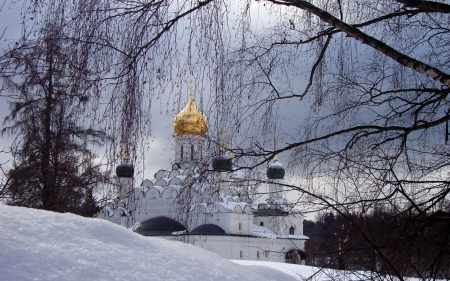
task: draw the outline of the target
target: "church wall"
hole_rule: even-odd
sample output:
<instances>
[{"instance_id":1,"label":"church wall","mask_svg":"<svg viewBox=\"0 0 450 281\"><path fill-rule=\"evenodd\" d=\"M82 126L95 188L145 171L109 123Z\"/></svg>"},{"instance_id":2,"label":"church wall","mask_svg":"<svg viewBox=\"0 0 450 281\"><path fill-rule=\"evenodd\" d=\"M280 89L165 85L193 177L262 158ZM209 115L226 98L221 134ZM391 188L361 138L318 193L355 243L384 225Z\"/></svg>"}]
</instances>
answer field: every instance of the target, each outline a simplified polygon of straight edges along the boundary
<instances>
[{"instance_id":1,"label":"church wall","mask_svg":"<svg viewBox=\"0 0 450 281\"><path fill-rule=\"evenodd\" d=\"M192 216L189 224L188 230L191 231L198 226L205 224L214 224L219 226L227 233L233 234L248 235L253 235L253 224L252 215L246 214L239 214L228 212L226 213L202 214L196 214ZM238 228L240 224L240 229Z\"/></svg>"},{"instance_id":2,"label":"church wall","mask_svg":"<svg viewBox=\"0 0 450 281\"><path fill-rule=\"evenodd\" d=\"M254 224L256 224L258 226L262 226L270 229L275 232L273 219L271 219L275 217L273 217L258 216L253 218Z\"/></svg>"},{"instance_id":3,"label":"church wall","mask_svg":"<svg viewBox=\"0 0 450 281\"><path fill-rule=\"evenodd\" d=\"M191 158L191 147L194 146L194 160L198 161L198 160L203 158L204 152L203 146L205 138L197 135L179 135L174 137L175 139L175 162L179 163L192 161Z\"/></svg>"},{"instance_id":4,"label":"church wall","mask_svg":"<svg viewBox=\"0 0 450 281\"><path fill-rule=\"evenodd\" d=\"M216 220L225 231L227 233L234 234L249 235L253 234L253 224L251 221L252 216L245 214L228 213L224 213L218 214L217 213L213 215Z\"/></svg>"},{"instance_id":5,"label":"church wall","mask_svg":"<svg viewBox=\"0 0 450 281\"><path fill-rule=\"evenodd\" d=\"M187 235L189 236L162 237L169 240L184 242L198 246L215 253L224 258L229 259L254 260L276 262L285 262L285 253L292 249L304 249L304 241L298 240L280 239L254 238L235 236L227 236Z\"/></svg>"},{"instance_id":6,"label":"church wall","mask_svg":"<svg viewBox=\"0 0 450 281\"><path fill-rule=\"evenodd\" d=\"M270 229L274 232L279 235L284 235L289 234L290 228L294 226L294 235L303 235L303 216L298 214L298 217L290 216L283 217L283 216L278 217L260 216L255 216L253 219L255 225L266 227ZM263 225L260 225L262 221Z\"/></svg>"},{"instance_id":7,"label":"church wall","mask_svg":"<svg viewBox=\"0 0 450 281\"><path fill-rule=\"evenodd\" d=\"M174 199L154 199L150 198L150 199L145 198L137 202L138 206L134 210L133 216L136 221L142 222L151 218L161 216L165 216L173 218L170 214L175 212L172 212Z\"/></svg>"},{"instance_id":8,"label":"church wall","mask_svg":"<svg viewBox=\"0 0 450 281\"><path fill-rule=\"evenodd\" d=\"M226 232L232 234L253 235L253 228L252 215L242 214L232 214L230 217L228 230L230 230Z\"/></svg>"},{"instance_id":9,"label":"church wall","mask_svg":"<svg viewBox=\"0 0 450 281\"><path fill-rule=\"evenodd\" d=\"M268 184L269 193L271 197L277 200L279 200L283 198L285 198L283 190L283 187L276 183L284 181L282 180L272 180L273 182Z\"/></svg>"},{"instance_id":10,"label":"church wall","mask_svg":"<svg viewBox=\"0 0 450 281\"><path fill-rule=\"evenodd\" d=\"M294 227L294 235L303 235L303 222L302 216L297 217L289 216L290 217L286 217L281 223L282 227L280 235L288 234L291 232L289 232L291 227Z\"/></svg>"},{"instance_id":11,"label":"church wall","mask_svg":"<svg viewBox=\"0 0 450 281\"><path fill-rule=\"evenodd\" d=\"M115 183L116 181L115 188L116 188L115 193L117 193L119 198L123 198L126 197L127 193L133 189L134 187L134 182L133 178L131 178L117 177Z\"/></svg>"}]
</instances>

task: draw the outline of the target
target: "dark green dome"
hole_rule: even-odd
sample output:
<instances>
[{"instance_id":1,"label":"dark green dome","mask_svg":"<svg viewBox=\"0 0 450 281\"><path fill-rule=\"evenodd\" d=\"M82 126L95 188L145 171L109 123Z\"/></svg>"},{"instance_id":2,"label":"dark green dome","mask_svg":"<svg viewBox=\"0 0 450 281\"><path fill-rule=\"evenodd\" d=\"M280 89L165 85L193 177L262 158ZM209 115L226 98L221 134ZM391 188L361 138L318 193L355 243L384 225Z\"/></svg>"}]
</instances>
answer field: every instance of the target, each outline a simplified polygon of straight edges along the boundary
<instances>
[{"instance_id":1,"label":"dark green dome","mask_svg":"<svg viewBox=\"0 0 450 281\"><path fill-rule=\"evenodd\" d=\"M216 171L224 172L225 171L232 171L232 159L226 155L224 154L223 154L218 157L213 159L212 164L213 169Z\"/></svg>"},{"instance_id":2,"label":"dark green dome","mask_svg":"<svg viewBox=\"0 0 450 281\"><path fill-rule=\"evenodd\" d=\"M119 164L116 168L116 174L118 177L127 178L133 178L134 174L134 167L131 163L127 162Z\"/></svg>"},{"instance_id":3,"label":"dark green dome","mask_svg":"<svg viewBox=\"0 0 450 281\"><path fill-rule=\"evenodd\" d=\"M268 178L271 179L284 179L285 171L284 167L283 166L279 161L275 160L274 160L272 164L267 168L267 172L266 173Z\"/></svg>"}]
</instances>

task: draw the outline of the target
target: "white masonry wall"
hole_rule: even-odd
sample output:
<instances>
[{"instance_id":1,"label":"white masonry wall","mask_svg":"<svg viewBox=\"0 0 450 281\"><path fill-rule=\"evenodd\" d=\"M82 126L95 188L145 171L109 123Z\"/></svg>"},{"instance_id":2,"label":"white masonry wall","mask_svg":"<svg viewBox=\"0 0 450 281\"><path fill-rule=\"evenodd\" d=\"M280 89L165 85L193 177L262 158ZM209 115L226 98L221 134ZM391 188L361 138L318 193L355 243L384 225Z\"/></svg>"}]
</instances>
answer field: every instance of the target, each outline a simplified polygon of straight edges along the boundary
<instances>
[{"instance_id":1,"label":"white masonry wall","mask_svg":"<svg viewBox=\"0 0 450 281\"><path fill-rule=\"evenodd\" d=\"M174 137L175 139L175 162L178 163L194 162L198 162L203 159L206 155L205 154L205 148L204 146L205 142L205 138L201 136L197 135L178 135ZM192 146L194 153L192 155Z\"/></svg>"},{"instance_id":2,"label":"white masonry wall","mask_svg":"<svg viewBox=\"0 0 450 281\"><path fill-rule=\"evenodd\" d=\"M285 253L293 249L304 249L304 240L280 239L260 238L236 236L223 236L219 235L215 236L199 235L187 235L185 236L167 236L161 237L168 240L179 241L195 245L216 253L222 257L228 259L256 260L285 263Z\"/></svg>"}]
</instances>

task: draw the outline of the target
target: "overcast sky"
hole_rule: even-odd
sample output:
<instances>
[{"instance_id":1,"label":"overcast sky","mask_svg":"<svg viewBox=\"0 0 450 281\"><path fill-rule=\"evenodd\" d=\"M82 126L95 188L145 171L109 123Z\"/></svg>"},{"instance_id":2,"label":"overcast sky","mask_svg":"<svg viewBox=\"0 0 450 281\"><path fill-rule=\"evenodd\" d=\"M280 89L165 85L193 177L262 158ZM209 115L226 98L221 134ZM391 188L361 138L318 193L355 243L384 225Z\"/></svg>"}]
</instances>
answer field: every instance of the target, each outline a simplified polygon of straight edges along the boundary
<instances>
[{"instance_id":1,"label":"overcast sky","mask_svg":"<svg viewBox=\"0 0 450 281\"><path fill-rule=\"evenodd\" d=\"M20 38L21 24L20 26L21 19L20 14L21 4L17 4L9 6L7 1L2 1L0 5L0 34L4 34L2 39L0 41L0 49L2 53L5 48L16 38ZM3 151L8 150L8 146L10 145L14 138L14 136L3 135L5 136L0 137L0 148L3 152L0 155L0 164L3 164L9 160L9 155ZM4 95L0 95L0 118L2 126L3 129L3 120L9 110L7 100Z\"/></svg>"}]
</instances>

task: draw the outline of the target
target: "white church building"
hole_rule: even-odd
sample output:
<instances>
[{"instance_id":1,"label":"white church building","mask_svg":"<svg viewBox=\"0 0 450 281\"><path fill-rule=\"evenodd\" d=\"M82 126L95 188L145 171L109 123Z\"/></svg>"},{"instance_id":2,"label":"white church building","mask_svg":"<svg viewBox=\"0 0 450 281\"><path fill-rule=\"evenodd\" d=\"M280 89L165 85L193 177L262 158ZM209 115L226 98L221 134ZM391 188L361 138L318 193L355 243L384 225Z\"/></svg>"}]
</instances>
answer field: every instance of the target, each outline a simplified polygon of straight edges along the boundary
<instances>
[{"instance_id":1,"label":"white church building","mask_svg":"<svg viewBox=\"0 0 450 281\"><path fill-rule=\"evenodd\" d=\"M155 236L170 240L179 241L192 244L214 252L227 259L235 259L298 263L305 263L304 242L309 238L303 235L303 223L304 215L285 198L282 188L278 183L283 180L285 172L283 165L275 158L267 170L269 197L266 201L258 204L252 202L248 192L250 187L254 187L255 183L238 176L232 166L233 155L221 146L218 156L209 156L206 134L208 126L207 118L196 106L191 92L188 104L175 118L173 123L175 143L175 162L170 169L156 171L154 178L145 180L139 187L134 187L134 166L126 159L116 168L117 180L117 198L104 207L96 216L124 226L146 236ZM204 164L206 159L212 159L210 164Z\"/></svg>"}]
</instances>

